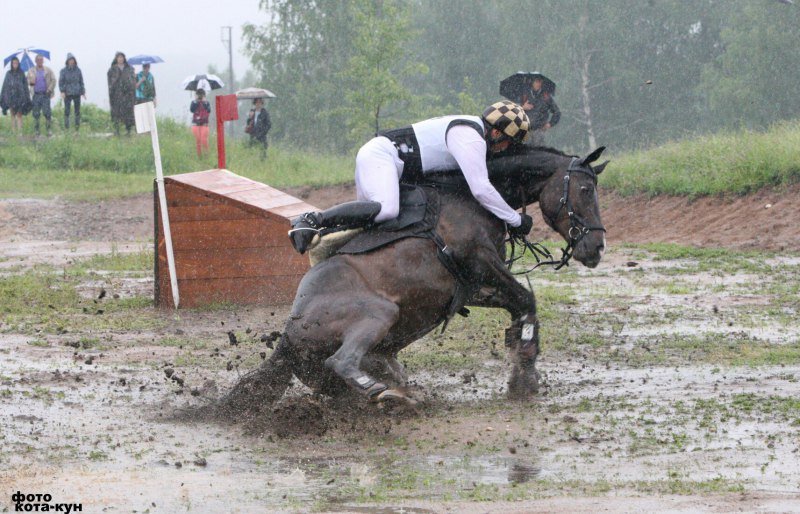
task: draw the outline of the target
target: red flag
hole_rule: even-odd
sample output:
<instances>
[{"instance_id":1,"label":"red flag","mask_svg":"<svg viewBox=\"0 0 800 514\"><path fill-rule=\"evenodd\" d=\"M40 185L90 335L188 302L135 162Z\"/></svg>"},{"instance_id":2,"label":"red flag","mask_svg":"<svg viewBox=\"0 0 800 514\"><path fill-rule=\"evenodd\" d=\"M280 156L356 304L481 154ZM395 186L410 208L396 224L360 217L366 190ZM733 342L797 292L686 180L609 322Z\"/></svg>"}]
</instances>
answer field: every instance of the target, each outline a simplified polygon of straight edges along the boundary
<instances>
[{"instance_id":1,"label":"red flag","mask_svg":"<svg viewBox=\"0 0 800 514\"><path fill-rule=\"evenodd\" d=\"M238 109L237 98L235 94L229 95L221 95L216 97L216 106L217 134L218 156L218 168L225 169L225 155L224 130L223 123L226 121L238 120Z\"/></svg>"},{"instance_id":2,"label":"red flag","mask_svg":"<svg viewBox=\"0 0 800 514\"><path fill-rule=\"evenodd\" d=\"M229 95L221 95L216 97L216 112L217 122L219 123L227 121L238 120L238 111L237 98L235 94Z\"/></svg>"}]
</instances>

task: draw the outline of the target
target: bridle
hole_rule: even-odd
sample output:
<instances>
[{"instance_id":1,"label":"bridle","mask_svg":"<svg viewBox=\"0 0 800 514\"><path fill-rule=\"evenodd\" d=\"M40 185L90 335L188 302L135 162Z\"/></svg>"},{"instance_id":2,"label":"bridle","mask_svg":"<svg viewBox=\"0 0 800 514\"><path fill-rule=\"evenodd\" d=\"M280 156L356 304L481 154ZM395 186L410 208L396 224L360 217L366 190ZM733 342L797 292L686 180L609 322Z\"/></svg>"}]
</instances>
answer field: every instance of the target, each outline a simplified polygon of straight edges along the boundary
<instances>
[{"instance_id":1,"label":"bridle","mask_svg":"<svg viewBox=\"0 0 800 514\"><path fill-rule=\"evenodd\" d=\"M526 251L530 251L537 261L536 265L528 270L513 274L526 274L543 265L554 265L554 269L558 270L569 265L569 261L575 248L584 237L591 231L607 231L603 226L591 225L585 219L575 212L569 195L571 176L573 172L585 174L590 177L595 185L597 184L597 175L590 164L582 164L579 158L573 157L563 178L563 192L559 201L560 206L552 218L542 214L547 224L555 229L555 222L563 209L567 210L570 226L568 233L567 247L561 249L562 253L561 259L555 260L550 252L540 243L531 243L526 236L516 237L510 237L511 247L511 257L506 263L509 269L513 263L524 255ZM522 252L518 257L514 257L515 245L522 245ZM527 203L523 201L523 206Z\"/></svg>"}]
</instances>

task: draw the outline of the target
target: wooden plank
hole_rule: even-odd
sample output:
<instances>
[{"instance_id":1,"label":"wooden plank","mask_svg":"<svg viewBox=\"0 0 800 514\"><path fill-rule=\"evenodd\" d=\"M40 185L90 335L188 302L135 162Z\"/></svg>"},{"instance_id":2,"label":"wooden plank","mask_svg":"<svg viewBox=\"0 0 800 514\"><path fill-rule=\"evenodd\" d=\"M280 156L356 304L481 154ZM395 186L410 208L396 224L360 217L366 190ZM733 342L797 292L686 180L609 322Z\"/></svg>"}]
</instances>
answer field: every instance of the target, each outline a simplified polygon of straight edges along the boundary
<instances>
[{"instance_id":1,"label":"wooden plank","mask_svg":"<svg viewBox=\"0 0 800 514\"><path fill-rule=\"evenodd\" d=\"M263 218L246 210L222 202L206 205L168 206L170 222L200 221L227 220L259 220Z\"/></svg>"},{"instance_id":2,"label":"wooden plank","mask_svg":"<svg viewBox=\"0 0 800 514\"><path fill-rule=\"evenodd\" d=\"M283 248L276 252L265 252L262 248L247 249L222 249L179 251L175 251L177 278L182 279L215 278L243 278L288 275L303 275L309 268L308 257L301 256L289 248ZM166 255L161 262L162 268L166 261Z\"/></svg>"},{"instance_id":3,"label":"wooden plank","mask_svg":"<svg viewBox=\"0 0 800 514\"><path fill-rule=\"evenodd\" d=\"M227 302L239 305L275 305L290 304L294 299L298 285L302 277L292 275L283 277L256 277L249 279L246 283L238 279L218 279L180 280L178 286L181 292L181 308L187 308L200 307L219 302ZM166 287L162 292L158 305L163 308L172 308L173 306L169 281L167 280Z\"/></svg>"},{"instance_id":4,"label":"wooden plank","mask_svg":"<svg viewBox=\"0 0 800 514\"><path fill-rule=\"evenodd\" d=\"M205 172L198 172L168 177L172 186L176 188L182 188L208 198L214 198L220 201L233 204L256 214L270 213L273 209L297 203L302 204L295 207L297 214L318 209L286 193L262 183L238 176L225 170L210 170ZM176 205L182 205L184 197L180 196L176 198ZM173 205L169 189L167 195L170 205ZM208 201L199 198L195 201L206 203Z\"/></svg>"},{"instance_id":5,"label":"wooden plank","mask_svg":"<svg viewBox=\"0 0 800 514\"><path fill-rule=\"evenodd\" d=\"M198 191L186 188L177 184L171 184L165 187L167 199L168 209L174 207L223 204L223 199L209 194L204 194Z\"/></svg>"},{"instance_id":6,"label":"wooden plank","mask_svg":"<svg viewBox=\"0 0 800 514\"><path fill-rule=\"evenodd\" d=\"M289 219L293 218L307 212L317 211L320 210L304 202L297 202L295 203L286 205L281 207L273 208L270 212L280 218Z\"/></svg>"},{"instance_id":7,"label":"wooden plank","mask_svg":"<svg viewBox=\"0 0 800 514\"><path fill-rule=\"evenodd\" d=\"M176 251L251 248L266 251L274 251L274 249L287 247L290 243L287 234L288 226L282 226L260 220L222 220L220 221L204 221L174 222L173 245Z\"/></svg>"}]
</instances>

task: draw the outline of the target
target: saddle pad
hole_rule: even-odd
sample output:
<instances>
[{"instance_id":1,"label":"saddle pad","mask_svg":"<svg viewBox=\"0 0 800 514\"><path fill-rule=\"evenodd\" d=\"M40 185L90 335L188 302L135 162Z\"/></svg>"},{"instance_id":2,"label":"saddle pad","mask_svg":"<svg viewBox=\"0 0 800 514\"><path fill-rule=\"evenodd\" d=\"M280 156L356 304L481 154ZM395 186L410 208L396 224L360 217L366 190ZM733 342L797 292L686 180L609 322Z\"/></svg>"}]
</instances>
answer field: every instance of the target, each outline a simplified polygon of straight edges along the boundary
<instances>
[{"instance_id":1,"label":"saddle pad","mask_svg":"<svg viewBox=\"0 0 800 514\"><path fill-rule=\"evenodd\" d=\"M431 188L426 188L401 183L400 206L400 213L398 218L371 227L356 236L341 247L337 253L342 254L355 254L368 252L377 249L395 241L409 237L427 237L426 233L434 229L438 221L440 202L438 194Z\"/></svg>"}]
</instances>

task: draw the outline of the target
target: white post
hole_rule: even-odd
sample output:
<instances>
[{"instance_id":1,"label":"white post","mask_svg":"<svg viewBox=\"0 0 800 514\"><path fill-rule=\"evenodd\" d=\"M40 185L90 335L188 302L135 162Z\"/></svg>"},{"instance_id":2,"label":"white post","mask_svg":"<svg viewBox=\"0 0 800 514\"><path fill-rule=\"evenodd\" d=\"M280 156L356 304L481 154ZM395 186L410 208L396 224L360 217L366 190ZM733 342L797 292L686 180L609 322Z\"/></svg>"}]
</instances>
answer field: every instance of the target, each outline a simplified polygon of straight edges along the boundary
<instances>
[{"instance_id":1,"label":"white post","mask_svg":"<svg viewBox=\"0 0 800 514\"><path fill-rule=\"evenodd\" d=\"M169 273L174 305L178 308L180 299L179 294L177 280L167 206L159 143L153 101L135 105L135 116L137 133L150 132L152 142L156 172L156 179L160 204L160 208L166 248Z\"/></svg>"}]
</instances>

